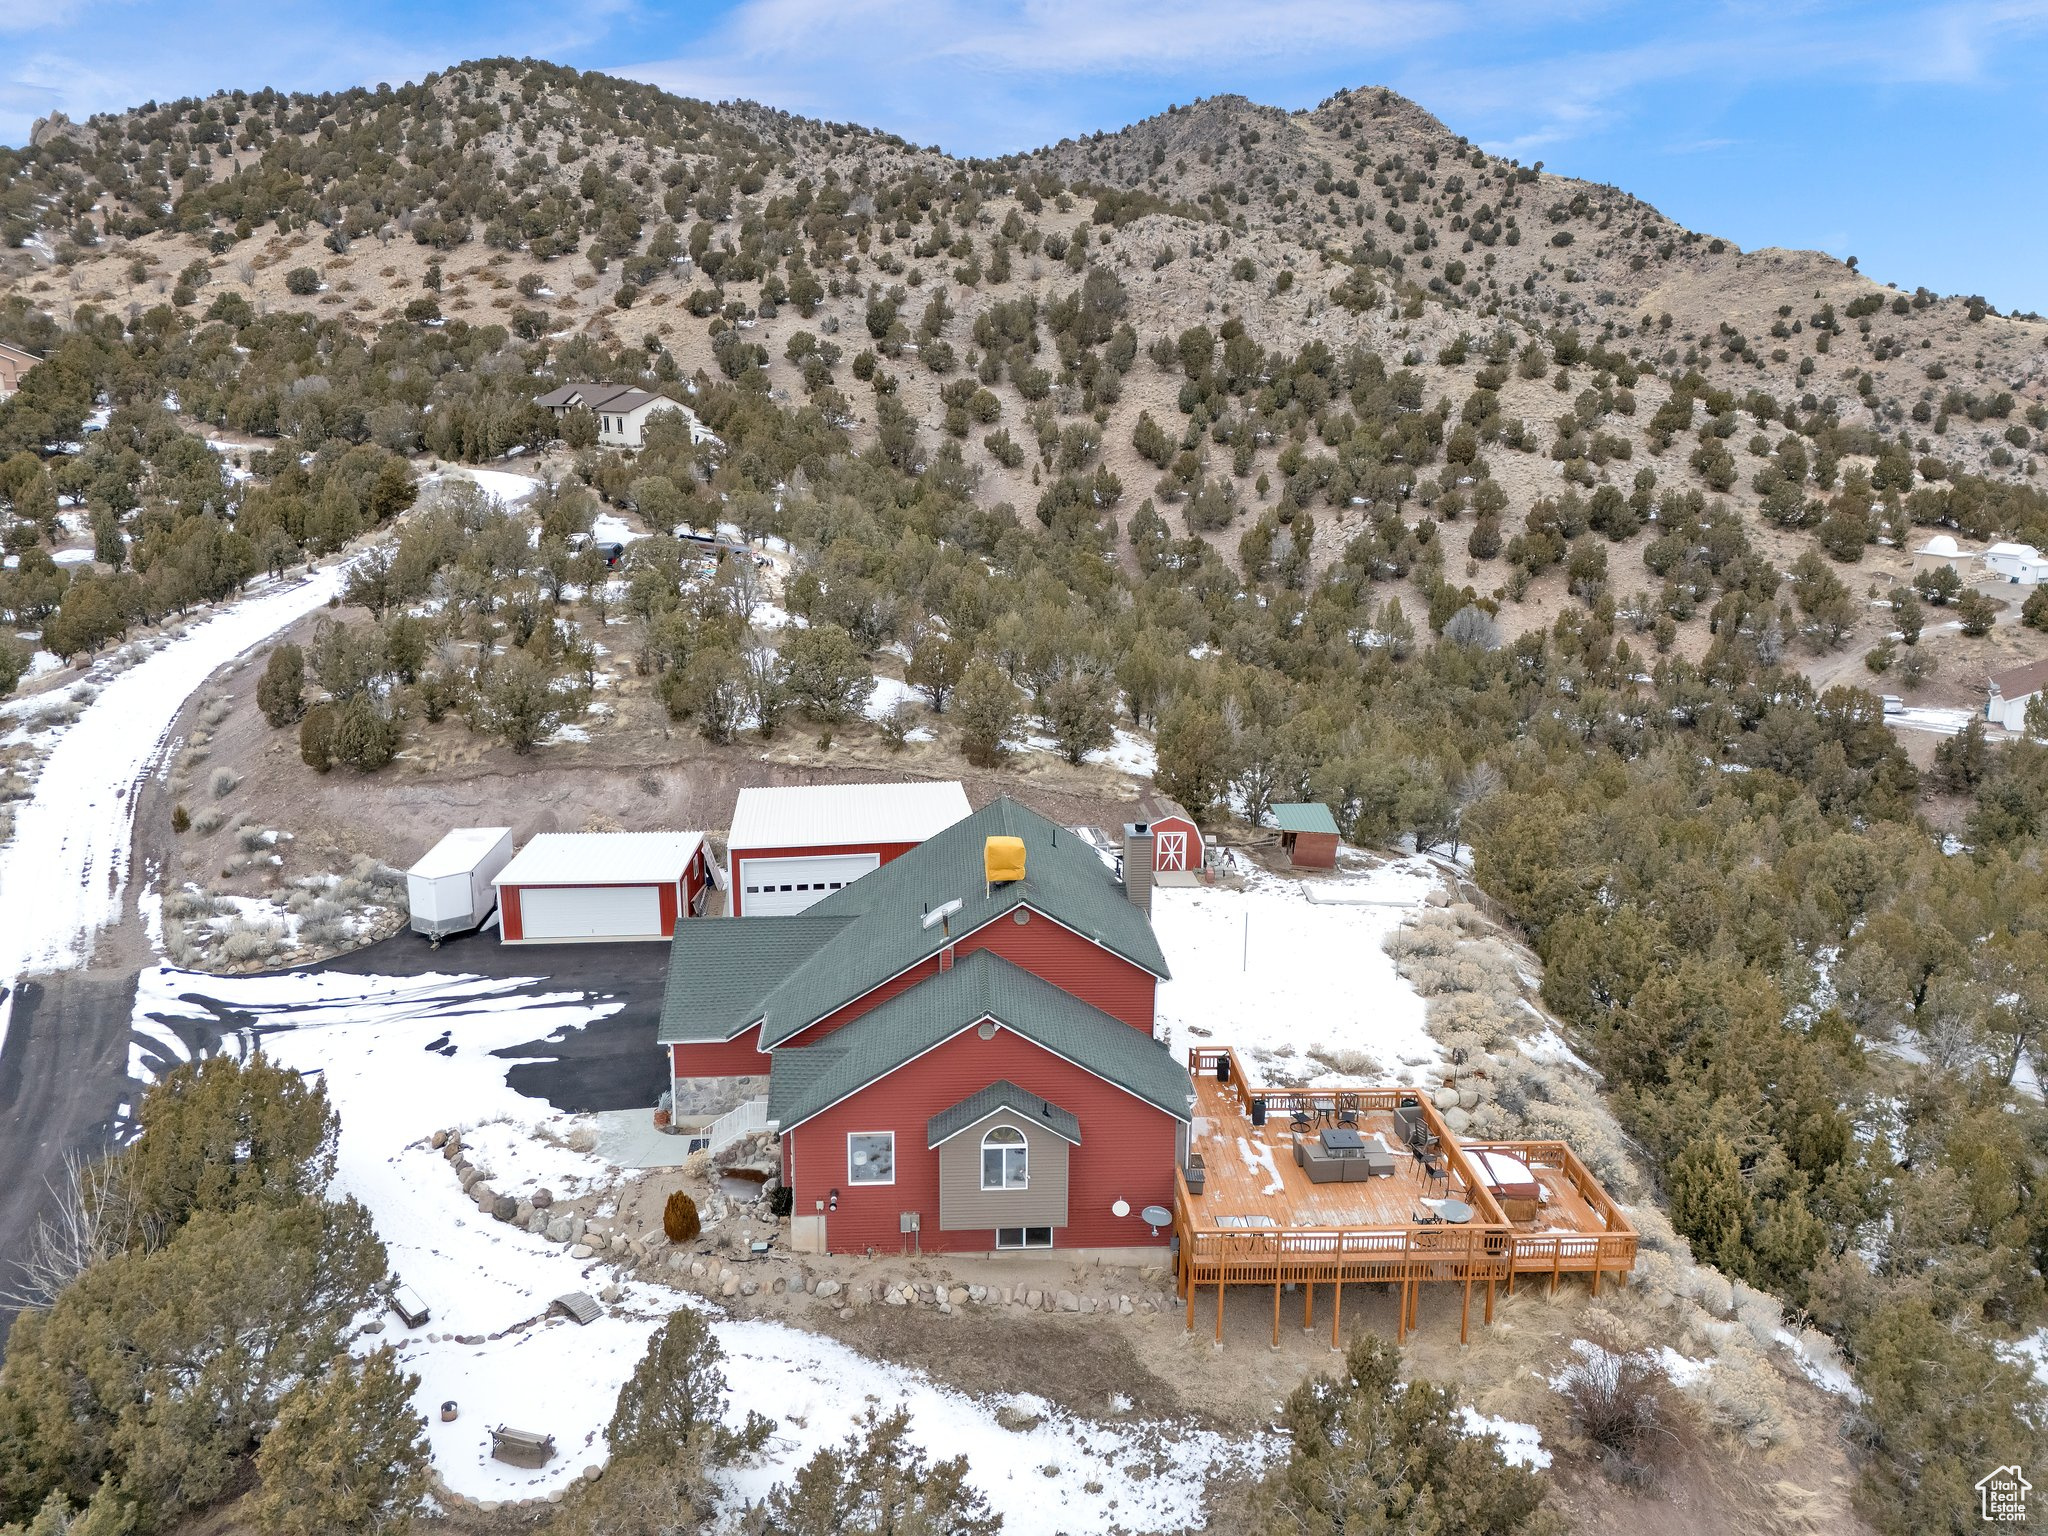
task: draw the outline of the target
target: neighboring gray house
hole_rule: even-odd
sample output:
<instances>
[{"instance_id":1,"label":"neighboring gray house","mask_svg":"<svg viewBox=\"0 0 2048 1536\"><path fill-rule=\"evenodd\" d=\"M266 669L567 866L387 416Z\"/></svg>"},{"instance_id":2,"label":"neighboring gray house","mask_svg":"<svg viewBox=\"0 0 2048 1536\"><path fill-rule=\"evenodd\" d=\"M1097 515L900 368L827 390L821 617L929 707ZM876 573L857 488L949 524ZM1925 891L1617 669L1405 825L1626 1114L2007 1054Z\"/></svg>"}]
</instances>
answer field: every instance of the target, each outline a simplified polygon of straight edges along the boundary
<instances>
[{"instance_id":1,"label":"neighboring gray house","mask_svg":"<svg viewBox=\"0 0 2048 1536\"><path fill-rule=\"evenodd\" d=\"M603 446L636 449L642 445L646 421L658 411L681 411L689 418L693 440L703 431L693 413L678 402L633 386L571 381L537 398L536 405L551 411L558 420L579 406L590 409L599 421L598 443Z\"/></svg>"},{"instance_id":2,"label":"neighboring gray house","mask_svg":"<svg viewBox=\"0 0 2048 1536\"><path fill-rule=\"evenodd\" d=\"M32 354L20 348L0 341L0 399L5 399L16 391L26 373L40 360Z\"/></svg>"},{"instance_id":3,"label":"neighboring gray house","mask_svg":"<svg viewBox=\"0 0 2048 1536\"><path fill-rule=\"evenodd\" d=\"M2048 659L2013 668L1991 675L1988 681L1987 721L2014 732L2024 732L2027 703L2033 696L2048 687Z\"/></svg>"}]
</instances>

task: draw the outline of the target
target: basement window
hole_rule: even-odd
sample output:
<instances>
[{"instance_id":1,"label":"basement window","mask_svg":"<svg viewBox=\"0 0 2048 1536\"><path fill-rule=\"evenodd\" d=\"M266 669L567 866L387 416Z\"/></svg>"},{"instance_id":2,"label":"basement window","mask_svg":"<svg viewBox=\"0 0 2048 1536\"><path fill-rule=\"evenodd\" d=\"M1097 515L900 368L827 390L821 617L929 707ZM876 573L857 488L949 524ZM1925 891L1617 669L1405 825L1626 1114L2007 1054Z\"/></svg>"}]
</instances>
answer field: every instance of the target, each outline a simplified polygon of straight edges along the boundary
<instances>
[{"instance_id":1,"label":"basement window","mask_svg":"<svg viewBox=\"0 0 2048 1536\"><path fill-rule=\"evenodd\" d=\"M1049 1226L996 1228L996 1248L1001 1249L1050 1249L1053 1245L1053 1232Z\"/></svg>"}]
</instances>

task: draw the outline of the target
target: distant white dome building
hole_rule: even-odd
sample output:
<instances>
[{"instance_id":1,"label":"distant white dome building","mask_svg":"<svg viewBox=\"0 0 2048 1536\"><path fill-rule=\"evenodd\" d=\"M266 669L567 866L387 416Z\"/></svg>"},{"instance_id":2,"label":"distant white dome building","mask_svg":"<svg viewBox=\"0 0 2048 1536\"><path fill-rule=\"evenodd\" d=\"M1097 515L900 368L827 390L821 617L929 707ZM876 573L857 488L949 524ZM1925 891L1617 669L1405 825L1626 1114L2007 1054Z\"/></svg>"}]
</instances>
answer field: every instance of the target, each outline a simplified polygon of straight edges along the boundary
<instances>
[{"instance_id":1,"label":"distant white dome building","mask_svg":"<svg viewBox=\"0 0 2048 1536\"><path fill-rule=\"evenodd\" d=\"M1925 544L1913 551L1913 566L1916 573L1936 570L1944 566L1956 567L1960 574L1965 563L1977 558L1974 554L1962 551L1954 536L1944 533L1931 536Z\"/></svg>"}]
</instances>

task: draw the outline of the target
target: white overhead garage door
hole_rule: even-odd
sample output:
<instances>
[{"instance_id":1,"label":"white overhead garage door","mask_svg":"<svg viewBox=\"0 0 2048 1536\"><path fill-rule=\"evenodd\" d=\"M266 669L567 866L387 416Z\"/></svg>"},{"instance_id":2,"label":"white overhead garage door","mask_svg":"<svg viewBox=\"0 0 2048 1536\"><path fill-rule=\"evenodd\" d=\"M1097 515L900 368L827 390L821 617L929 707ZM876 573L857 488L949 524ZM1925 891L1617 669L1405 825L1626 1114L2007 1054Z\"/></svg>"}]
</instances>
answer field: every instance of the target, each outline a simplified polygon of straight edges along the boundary
<instances>
[{"instance_id":1,"label":"white overhead garage door","mask_svg":"<svg viewBox=\"0 0 2048 1536\"><path fill-rule=\"evenodd\" d=\"M742 858L739 862L740 879L739 910L743 916L794 915L881 865L879 853L863 853L757 859Z\"/></svg>"},{"instance_id":2,"label":"white overhead garage door","mask_svg":"<svg viewBox=\"0 0 2048 1536\"><path fill-rule=\"evenodd\" d=\"M651 886L594 886L586 887L527 887L520 890L521 936L526 939L634 938L660 934L661 923L658 887Z\"/></svg>"}]
</instances>

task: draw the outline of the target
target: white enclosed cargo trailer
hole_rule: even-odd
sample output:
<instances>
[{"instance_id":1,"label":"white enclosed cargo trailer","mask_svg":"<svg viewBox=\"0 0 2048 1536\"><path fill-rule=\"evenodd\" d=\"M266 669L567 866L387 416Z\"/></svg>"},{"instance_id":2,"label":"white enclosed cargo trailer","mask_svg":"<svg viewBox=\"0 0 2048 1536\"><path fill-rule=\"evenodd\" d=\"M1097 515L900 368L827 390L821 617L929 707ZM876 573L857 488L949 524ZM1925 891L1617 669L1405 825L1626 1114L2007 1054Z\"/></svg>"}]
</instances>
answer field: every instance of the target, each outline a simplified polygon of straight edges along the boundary
<instances>
[{"instance_id":1,"label":"white enclosed cargo trailer","mask_svg":"<svg viewBox=\"0 0 2048 1536\"><path fill-rule=\"evenodd\" d=\"M489 918L497 903L495 878L512 858L514 849L510 827L453 829L407 872L412 929L438 943L447 935L474 930Z\"/></svg>"}]
</instances>

